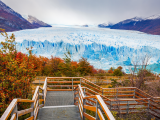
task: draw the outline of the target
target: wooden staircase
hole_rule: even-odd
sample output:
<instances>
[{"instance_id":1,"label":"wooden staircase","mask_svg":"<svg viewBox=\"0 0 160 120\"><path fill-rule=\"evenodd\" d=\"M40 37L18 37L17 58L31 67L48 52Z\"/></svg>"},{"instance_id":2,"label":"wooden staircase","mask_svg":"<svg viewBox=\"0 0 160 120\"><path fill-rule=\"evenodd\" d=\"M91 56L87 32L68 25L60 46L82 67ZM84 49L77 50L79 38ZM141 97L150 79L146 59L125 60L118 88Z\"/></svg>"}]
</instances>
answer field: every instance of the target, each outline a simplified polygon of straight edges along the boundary
<instances>
[{"instance_id":1,"label":"wooden staircase","mask_svg":"<svg viewBox=\"0 0 160 120\"><path fill-rule=\"evenodd\" d=\"M159 97L153 97L142 91L134 87L114 88L103 88L95 84L84 78L80 77L47 77L42 88L38 86L37 87L33 96L32 100L24 99L14 99L1 117L0 120L6 120L9 118L12 120L17 120L21 116L30 113L30 117L26 118L26 120L51 120L55 119L58 120L78 120L87 118L92 120L98 120L96 119L104 120L108 118L110 120L115 120L115 119L109 110L115 111L119 114L127 114L139 112L139 109L143 108L141 109L160 120L160 110ZM16 104L20 102L24 102L31 103L31 107L27 109L18 111L18 104ZM92 111L92 114L87 111Z\"/></svg>"}]
</instances>

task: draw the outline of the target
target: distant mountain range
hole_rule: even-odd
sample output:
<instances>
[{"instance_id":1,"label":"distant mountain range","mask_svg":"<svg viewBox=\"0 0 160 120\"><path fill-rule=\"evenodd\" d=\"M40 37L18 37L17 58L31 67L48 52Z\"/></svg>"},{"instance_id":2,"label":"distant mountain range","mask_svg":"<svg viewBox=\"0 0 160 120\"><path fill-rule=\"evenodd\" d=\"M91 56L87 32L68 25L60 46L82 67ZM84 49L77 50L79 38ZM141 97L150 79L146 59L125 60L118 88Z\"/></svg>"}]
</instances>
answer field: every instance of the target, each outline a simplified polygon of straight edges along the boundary
<instances>
[{"instance_id":1,"label":"distant mountain range","mask_svg":"<svg viewBox=\"0 0 160 120\"><path fill-rule=\"evenodd\" d=\"M103 24L98 24L98 27L103 28L110 28L115 24L110 23L106 24L107 23L101 23Z\"/></svg>"},{"instance_id":2,"label":"distant mountain range","mask_svg":"<svg viewBox=\"0 0 160 120\"><path fill-rule=\"evenodd\" d=\"M26 29L31 29L41 27L52 27L49 25L45 24L41 21L40 21L37 19L33 17L29 17L29 21L23 18L20 14L16 12L12 9L6 5L0 0L0 28L2 28L6 30L7 32L10 31L14 31Z\"/></svg>"},{"instance_id":3,"label":"distant mountain range","mask_svg":"<svg viewBox=\"0 0 160 120\"><path fill-rule=\"evenodd\" d=\"M116 24L109 28L114 29L118 29L131 30L135 30L147 33L149 34L160 35L160 14L156 15L154 15L144 19L136 17L122 21Z\"/></svg>"}]
</instances>

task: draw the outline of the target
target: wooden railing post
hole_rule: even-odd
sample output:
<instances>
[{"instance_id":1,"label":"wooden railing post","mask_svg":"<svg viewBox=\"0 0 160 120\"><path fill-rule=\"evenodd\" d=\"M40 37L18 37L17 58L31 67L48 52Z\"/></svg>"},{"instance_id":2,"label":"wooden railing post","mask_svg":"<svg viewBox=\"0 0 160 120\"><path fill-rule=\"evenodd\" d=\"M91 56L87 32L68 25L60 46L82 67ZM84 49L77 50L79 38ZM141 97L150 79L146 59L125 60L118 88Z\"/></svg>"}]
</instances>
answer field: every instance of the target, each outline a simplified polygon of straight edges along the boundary
<instances>
[{"instance_id":1,"label":"wooden railing post","mask_svg":"<svg viewBox=\"0 0 160 120\"><path fill-rule=\"evenodd\" d=\"M86 99L83 99L83 120L85 120L84 113L85 111L86 113L86 108L85 110L84 106L86 103ZM83 94L84 92L84 97L85 95L85 88Z\"/></svg>"},{"instance_id":2,"label":"wooden railing post","mask_svg":"<svg viewBox=\"0 0 160 120\"><path fill-rule=\"evenodd\" d=\"M86 112L85 107L84 109L85 101L87 100L83 99L83 120L85 120L84 112Z\"/></svg>"},{"instance_id":3,"label":"wooden railing post","mask_svg":"<svg viewBox=\"0 0 160 120\"><path fill-rule=\"evenodd\" d=\"M97 100L96 101L96 120L99 120L98 114L99 104Z\"/></svg>"},{"instance_id":4,"label":"wooden railing post","mask_svg":"<svg viewBox=\"0 0 160 120\"><path fill-rule=\"evenodd\" d=\"M42 95L43 93L42 99L43 99L42 103L44 106L44 90L42 90Z\"/></svg>"},{"instance_id":5,"label":"wooden railing post","mask_svg":"<svg viewBox=\"0 0 160 120\"><path fill-rule=\"evenodd\" d=\"M39 93L39 88L38 91L38 97L37 99L38 103L38 107L40 105L40 101L38 100L40 99L39 96L40 98Z\"/></svg>"},{"instance_id":6,"label":"wooden railing post","mask_svg":"<svg viewBox=\"0 0 160 120\"><path fill-rule=\"evenodd\" d=\"M33 116L34 118L34 102L31 103L31 108L33 108L33 111L32 111L30 116Z\"/></svg>"},{"instance_id":7,"label":"wooden railing post","mask_svg":"<svg viewBox=\"0 0 160 120\"><path fill-rule=\"evenodd\" d=\"M110 111L112 108L112 101L110 101Z\"/></svg>"},{"instance_id":8,"label":"wooden railing post","mask_svg":"<svg viewBox=\"0 0 160 120\"><path fill-rule=\"evenodd\" d=\"M126 108L127 111L127 115L129 112L129 101L127 101L127 110Z\"/></svg>"},{"instance_id":9,"label":"wooden railing post","mask_svg":"<svg viewBox=\"0 0 160 120\"><path fill-rule=\"evenodd\" d=\"M75 91L77 90L74 90L74 106L76 101L75 99L76 97Z\"/></svg>"},{"instance_id":10,"label":"wooden railing post","mask_svg":"<svg viewBox=\"0 0 160 120\"><path fill-rule=\"evenodd\" d=\"M102 96L103 94L103 87L102 89Z\"/></svg>"},{"instance_id":11,"label":"wooden railing post","mask_svg":"<svg viewBox=\"0 0 160 120\"><path fill-rule=\"evenodd\" d=\"M133 98L135 98L135 90L134 88L134 93L132 94L134 94Z\"/></svg>"},{"instance_id":12,"label":"wooden railing post","mask_svg":"<svg viewBox=\"0 0 160 120\"><path fill-rule=\"evenodd\" d=\"M118 89L116 89L117 93L116 91L116 100L118 97L117 98L118 95Z\"/></svg>"},{"instance_id":13,"label":"wooden railing post","mask_svg":"<svg viewBox=\"0 0 160 120\"><path fill-rule=\"evenodd\" d=\"M72 79L72 92L73 90L73 77Z\"/></svg>"},{"instance_id":14,"label":"wooden railing post","mask_svg":"<svg viewBox=\"0 0 160 120\"><path fill-rule=\"evenodd\" d=\"M148 112L149 114L150 104L150 100L148 98Z\"/></svg>"},{"instance_id":15,"label":"wooden railing post","mask_svg":"<svg viewBox=\"0 0 160 120\"><path fill-rule=\"evenodd\" d=\"M80 79L80 84L81 86L82 79Z\"/></svg>"},{"instance_id":16,"label":"wooden railing post","mask_svg":"<svg viewBox=\"0 0 160 120\"><path fill-rule=\"evenodd\" d=\"M18 108L17 104L16 104L11 114L11 117L15 112L16 114L16 120L18 120Z\"/></svg>"}]
</instances>

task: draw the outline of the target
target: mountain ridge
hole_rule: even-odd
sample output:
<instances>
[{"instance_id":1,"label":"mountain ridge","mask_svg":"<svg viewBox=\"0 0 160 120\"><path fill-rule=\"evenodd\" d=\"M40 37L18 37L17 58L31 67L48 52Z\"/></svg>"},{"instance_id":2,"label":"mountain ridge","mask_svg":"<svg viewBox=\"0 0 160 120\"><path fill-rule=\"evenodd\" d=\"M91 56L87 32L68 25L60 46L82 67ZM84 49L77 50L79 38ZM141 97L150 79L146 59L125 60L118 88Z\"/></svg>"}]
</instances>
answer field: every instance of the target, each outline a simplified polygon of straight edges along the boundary
<instances>
[{"instance_id":1,"label":"mountain ridge","mask_svg":"<svg viewBox=\"0 0 160 120\"><path fill-rule=\"evenodd\" d=\"M26 29L32 29L42 27L42 26L43 25L34 25L32 24L24 18L18 13L16 12L11 8L4 3L0 0L0 28L5 29L6 32L16 31ZM47 27L45 26L43 26L43 27Z\"/></svg>"},{"instance_id":2,"label":"mountain ridge","mask_svg":"<svg viewBox=\"0 0 160 120\"><path fill-rule=\"evenodd\" d=\"M127 19L116 24L111 27L111 29L116 29L131 30L135 30L150 34L156 35L160 35L160 14L156 15L154 15L146 18L144 19L136 17L129 19Z\"/></svg>"},{"instance_id":3,"label":"mountain ridge","mask_svg":"<svg viewBox=\"0 0 160 120\"><path fill-rule=\"evenodd\" d=\"M37 18L30 15L28 15L28 19L27 20L33 25L37 27L52 27L52 26L48 24L43 22L43 21L38 20Z\"/></svg>"}]
</instances>

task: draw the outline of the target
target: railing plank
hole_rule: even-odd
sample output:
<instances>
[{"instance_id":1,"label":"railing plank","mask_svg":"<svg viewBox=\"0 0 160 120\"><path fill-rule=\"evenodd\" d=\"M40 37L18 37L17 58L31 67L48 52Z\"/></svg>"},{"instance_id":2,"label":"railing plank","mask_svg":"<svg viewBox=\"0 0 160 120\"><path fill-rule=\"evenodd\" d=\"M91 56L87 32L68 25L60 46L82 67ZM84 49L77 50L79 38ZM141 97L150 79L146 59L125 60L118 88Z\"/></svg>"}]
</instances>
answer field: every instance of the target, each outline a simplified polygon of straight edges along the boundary
<instances>
[{"instance_id":1,"label":"railing plank","mask_svg":"<svg viewBox=\"0 0 160 120\"><path fill-rule=\"evenodd\" d=\"M30 109L26 109L24 110L18 111L18 117L19 117L28 113L32 112L33 110L33 108L28 108Z\"/></svg>"},{"instance_id":2,"label":"railing plank","mask_svg":"<svg viewBox=\"0 0 160 120\"><path fill-rule=\"evenodd\" d=\"M112 91L106 91L108 92L103 92L104 94L107 93L134 93L134 91L120 91L116 92L118 91L114 91L110 92Z\"/></svg>"},{"instance_id":3,"label":"railing plank","mask_svg":"<svg viewBox=\"0 0 160 120\"><path fill-rule=\"evenodd\" d=\"M83 117L83 115L80 107L80 103L78 106L80 112L81 120Z\"/></svg>"},{"instance_id":4,"label":"railing plank","mask_svg":"<svg viewBox=\"0 0 160 120\"><path fill-rule=\"evenodd\" d=\"M86 101L86 105L93 106L93 105L87 102Z\"/></svg>"},{"instance_id":5,"label":"railing plank","mask_svg":"<svg viewBox=\"0 0 160 120\"><path fill-rule=\"evenodd\" d=\"M41 93L39 93L39 96L43 96L43 94Z\"/></svg>"},{"instance_id":6,"label":"railing plank","mask_svg":"<svg viewBox=\"0 0 160 120\"><path fill-rule=\"evenodd\" d=\"M86 99L91 102L96 104L96 101L92 100L88 98Z\"/></svg>"},{"instance_id":7,"label":"railing plank","mask_svg":"<svg viewBox=\"0 0 160 120\"><path fill-rule=\"evenodd\" d=\"M94 83L84 78L81 78L84 80L90 83L91 84L92 84L97 87L101 89L104 89L98 85L97 85Z\"/></svg>"},{"instance_id":8,"label":"railing plank","mask_svg":"<svg viewBox=\"0 0 160 120\"><path fill-rule=\"evenodd\" d=\"M72 91L72 89L47 89L47 91Z\"/></svg>"},{"instance_id":9,"label":"railing plank","mask_svg":"<svg viewBox=\"0 0 160 120\"><path fill-rule=\"evenodd\" d=\"M44 101L44 99L39 99L39 103L40 102Z\"/></svg>"},{"instance_id":10,"label":"railing plank","mask_svg":"<svg viewBox=\"0 0 160 120\"><path fill-rule=\"evenodd\" d=\"M92 115L86 114L88 113L83 112L83 115L90 120L96 120L96 118L91 116Z\"/></svg>"},{"instance_id":11,"label":"railing plank","mask_svg":"<svg viewBox=\"0 0 160 120\"><path fill-rule=\"evenodd\" d=\"M101 95L96 95L96 97L98 101L106 115L109 120L115 120L115 119L110 111L106 105L103 100L100 96Z\"/></svg>"},{"instance_id":12,"label":"railing plank","mask_svg":"<svg viewBox=\"0 0 160 120\"><path fill-rule=\"evenodd\" d=\"M34 112L36 113L38 107L39 107L38 103L39 105L39 101L37 101L34 108Z\"/></svg>"},{"instance_id":13,"label":"railing plank","mask_svg":"<svg viewBox=\"0 0 160 120\"><path fill-rule=\"evenodd\" d=\"M73 79L71 78L76 79L83 79L83 77L47 77L47 79Z\"/></svg>"},{"instance_id":14,"label":"railing plank","mask_svg":"<svg viewBox=\"0 0 160 120\"><path fill-rule=\"evenodd\" d=\"M12 101L5 111L1 117L1 120L7 120L15 106L16 106L17 102L17 99L13 99Z\"/></svg>"},{"instance_id":15,"label":"railing plank","mask_svg":"<svg viewBox=\"0 0 160 120\"><path fill-rule=\"evenodd\" d=\"M98 92L102 93L103 92L98 89L84 82L81 83L85 85L86 85L86 86L95 90Z\"/></svg>"},{"instance_id":16,"label":"railing plank","mask_svg":"<svg viewBox=\"0 0 160 120\"><path fill-rule=\"evenodd\" d=\"M11 118L10 120L16 120L16 113L14 113Z\"/></svg>"},{"instance_id":17,"label":"railing plank","mask_svg":"<svg viewBox=\"0 0 160 120\"><path fill-rule=\"evenodd\" d=\"M34 114L34 120L38 119L37 118L38 113L39 109L39 107L38 105L36 112Z\"/></svg>"},{"instance_id":18,"label":"railing plank","mask_svg":"<svg viewBox=\"0 0 160 120\"><path fill-rule=\"evenodd\" d=\"M38 97L38 92L34 100L34 107L35 107Z\"/></svg>"},{"instance_id":19,"label":"railing plank","mask_svg":"<svg viewBox=\"0 0 160 120\"><path fill-rule=\"evenodd\" d=\"M29 102L30 103L34 102L34 100L24 99L17 99L17 102Z\"/></svg>"},{"instance_id":20,"label":"railing plank","mask_svg":"<svg viewBox=\"0 0 160 120\"><path fill-rule=\"evenodd\" d=\"M83 110L83 108L82 103L79 97L79 103L81 110L82 112Z\"/></svg>"},{"instance_id":21,"label":"railing plank","mask_svg":"<svg viewBox=\"0 0 160 120\"><path fill-rule=\"evenodd\" d=\"M148 98L147 97L137 92L134 92L144 98Z\"/></svg>"},{"instance_id":22,"label":"railing plank","mask_svg":"<svg viewBox=\"0 0 160 120\"><path fill-rule=\"evenodd\" d=\"M37 86L34 94L32 100L35 100L37 94L39 89L39 86Z\"/></svg>"},{"instance_id":23,"label":"railing plank","mask_svg":"<svg viewBox=\"0 0 160 120\"><path fill-rule=\"evenodd\" d=\"M100 119L101 120L105 120L105 119L100 109L98 109L98 115Z\"/></svg>"},{"instance_id":24,"label":"railing plank","mask_svg":"<svg viewBox=\"0 0 160 120\"><path fill-rule=\"evenodd\" d=\"M46 85L49 87L72 87L72 85ZM73 87L77 87L79 85L73 85Z\"/></svg>"},{"instance_id":25,"label":"railing plank","mask_svg":"<svg viewBox=\"0 0 160 120\"><path fill-rule=\"evenodd\" d=\"M137 88L135 89L143 93L143 96L145 94L146 95L150 97L150 98L154 98L154 97L141 90Z\"/></svg>"},{"instance_id":26,"label":"railing plank","mask_svg":"<svg viewBox=\"0 0 160 120\"><path fill-rule=\"evenodd\" d=\"M107 90L118 89L126 89L124 90L129 89L136 89L136 87L120 87L116 88L103 88L103 90Z\"/></svg>"},{"instance_id":27,"label":"railing plank","mask_svg":"<svg viewBox=\"0 0 160 120\"><path fill-rule=\"evenodd\" d=\"M46 83L72 83L72 81L49 81ZM80 83L80 81L73 81L73 83Z\"/></svg>"},{"instance_id":28,"label":"railing plank","mask_svg":"<svg viewBox=\"0 0 160 120\"><path fill-rule=\"evenodd\" d=\"M135 95L131 94L125 94L123 95L105 95L105 97L117 97L115 96L120 97L131 97Z\"/></svg>"},{"instance_id":29,"label":"railing plank","mask_svg":"<svg viewBox=\"0 0 160 120\"><path fill-rule=\"evenodd\" d=\"M44 81L43 89L45 90L47 86L47 78L45 78L45 83Z\"/></svg>"},{"instance_id":30,"label":"railing plank","mask_svg":"<svg viewBox=\"0 0 160 120\"><path fill-rule=\"evenodd\" d=\"M24 120L33 120L34 118L34 116L32 116L26 119Z\"/></svg>"},{"instance_id":31,"label":"railing plank","mask_svg":"<svg viewBox=\"0 0 160 120\"><path fill-rule=\"evenodd\" d=\"M74 93L74 95L78 94L78 91Z\"/></svg>"},{"instance_id":32,"label":"railing plank","mask_svg":"<svg viewBox=\"0 0 160 120\"><path fill-rule=\"evenodd\" d=\"M85 109L90 110L96 112L96 107L92 106L84 105L84 107Z\"/></svg>"}]
</instances>

